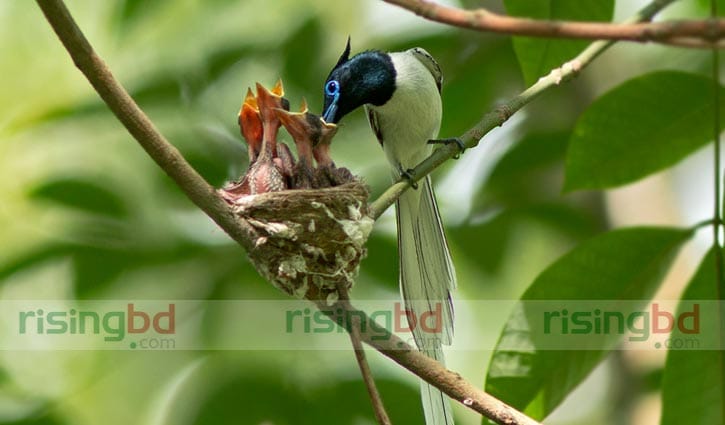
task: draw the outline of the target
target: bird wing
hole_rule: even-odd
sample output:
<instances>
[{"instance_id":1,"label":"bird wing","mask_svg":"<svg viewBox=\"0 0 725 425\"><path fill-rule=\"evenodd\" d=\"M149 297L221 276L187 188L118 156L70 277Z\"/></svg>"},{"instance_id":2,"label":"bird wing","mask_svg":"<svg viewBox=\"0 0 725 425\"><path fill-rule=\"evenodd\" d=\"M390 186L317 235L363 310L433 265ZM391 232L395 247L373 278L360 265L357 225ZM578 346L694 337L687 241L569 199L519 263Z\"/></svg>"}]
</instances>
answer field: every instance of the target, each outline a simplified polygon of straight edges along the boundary
<instances>
[{"instance_id":1,"label":"bird wing","mask_svg":"<svg viewBox=\"0 0 725 425\"><path fill-rule=\"evenodd\" d=\"M409 49L409 52L425 66L429 70L431 74L434 78L439 92L441 91L443 76L441 69L439 65L433 57L425 50L419 47Z\"/></svg>"},{"instance_id":2,"label":"bird wing","mask_svg":"<svg viewBox=\"0 0 725 425\"><path fill-rule=\"evenodd\" d=\"M381 146L383 146L383 135L381 129L379 125L379 121L378 117L376 113L372 108L365 106L365 109L367 113L369 124Z\"/></svg>"}]
</instances>

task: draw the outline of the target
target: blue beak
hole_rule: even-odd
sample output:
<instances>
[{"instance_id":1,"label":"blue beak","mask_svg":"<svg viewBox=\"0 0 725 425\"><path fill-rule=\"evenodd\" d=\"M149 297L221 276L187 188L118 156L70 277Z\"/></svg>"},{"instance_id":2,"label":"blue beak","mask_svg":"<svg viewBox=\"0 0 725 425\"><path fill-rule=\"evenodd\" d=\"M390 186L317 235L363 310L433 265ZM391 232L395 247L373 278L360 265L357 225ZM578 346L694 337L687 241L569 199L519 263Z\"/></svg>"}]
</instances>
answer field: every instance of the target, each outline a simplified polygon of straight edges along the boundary
<instances>
[{"instance_id":1,"label":"blue beak","mask_svg":"<svg viewBox=\"0 0 725 425\"><path fill-rule=\"evenodd\" d=\"M337 103L339 99L339 93L337 93L336 95L335 93L333 100L323 115L323 119L328 123L333 122L336 113L338 108Z\"/></svg>"},{"instance_id":2,"label":"blue beak","mask_svg":"<svg viewBox=\"0 0 725 425\"><path fill-rule=\"evenodd\" d=\"M337 107L333 102L328 108L323 117L324 120L329 123L334 116L337 109Z\"/></svg>"}]
</instances>

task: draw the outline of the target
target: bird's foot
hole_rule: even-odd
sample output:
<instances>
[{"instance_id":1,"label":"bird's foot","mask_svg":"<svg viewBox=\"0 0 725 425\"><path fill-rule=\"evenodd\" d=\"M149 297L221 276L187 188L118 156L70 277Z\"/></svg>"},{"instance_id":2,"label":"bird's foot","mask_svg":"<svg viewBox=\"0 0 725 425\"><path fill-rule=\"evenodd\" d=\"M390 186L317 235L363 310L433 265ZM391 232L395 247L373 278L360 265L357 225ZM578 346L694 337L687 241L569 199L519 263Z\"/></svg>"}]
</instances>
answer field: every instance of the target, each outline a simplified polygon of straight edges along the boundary
<instances>
[{"instance_id":1,"label":"bird's foot","mask_svg":"<svg viewBox=\"0 0 725 425\"><path fill-rule=\"evenodd\" d=\"M399 171L401 178L405 179L409 182L410 186L414 189L418 189L418 184L413 180L415 180L414 176L415 174L414 169L404 169L400 164L398 170Z\"/></svg>"},{"instance_id":2,"label":"bird's foot","mask_svg":"<svg viewBox=\"0 0 725 425\"><path fill-rule=\"evenodd\" d=\"M448 145L454 143L459 147L459 151L454 157L454 159L459 159L460 155L464 153L466 149L466 144L459 138L457 137L455 138L434 139L428 141L428 144L441 144Z\"/></svg>"}]
</instances>

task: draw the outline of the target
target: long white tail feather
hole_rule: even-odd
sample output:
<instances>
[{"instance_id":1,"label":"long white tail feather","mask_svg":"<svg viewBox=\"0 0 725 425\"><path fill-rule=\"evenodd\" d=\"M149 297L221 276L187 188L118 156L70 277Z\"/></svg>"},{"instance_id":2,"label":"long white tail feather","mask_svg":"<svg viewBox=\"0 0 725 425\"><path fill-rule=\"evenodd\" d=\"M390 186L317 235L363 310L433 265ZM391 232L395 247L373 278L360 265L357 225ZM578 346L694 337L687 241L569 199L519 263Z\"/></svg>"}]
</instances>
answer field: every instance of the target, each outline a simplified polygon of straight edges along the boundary
<instances>
[{"instance_id":1,"label":"long white tail feather","mask_svg":"<svg viewBox=\"0 0 725 425\"><path fill-rule=\"evenodd\" d=\"M427 425L454 425L452 411L448 397L435 387L420 379L421 398L424 409L425 420ZM425 354L445 365L445 361L442 348L438 347L437 349L432 349L424 350Z\"/></svg>"},{"instance_id":2,"label":"long white tail feather","mask_svg":"<svg viewBox=\"0 0 725 425\"><path fill-rule=\"evenodd\" d=\"M422 181L418 190L409 190L400 197L396 205L400 267L400 286L406 309L412 312L415 319L420 319L425 312L440 312L441 323L439 328L425 328L422 323L411 324L414 339L419 349L430 357L444 363L442 344L450 345L453 334L453 308L450 293L456 286L455 274L429 176ZM421 393L427 425L453 425L452 414L448 398L432 386L421 380ZM432 321L425 324L432 325Z\"/></svg>"}]
</instances>

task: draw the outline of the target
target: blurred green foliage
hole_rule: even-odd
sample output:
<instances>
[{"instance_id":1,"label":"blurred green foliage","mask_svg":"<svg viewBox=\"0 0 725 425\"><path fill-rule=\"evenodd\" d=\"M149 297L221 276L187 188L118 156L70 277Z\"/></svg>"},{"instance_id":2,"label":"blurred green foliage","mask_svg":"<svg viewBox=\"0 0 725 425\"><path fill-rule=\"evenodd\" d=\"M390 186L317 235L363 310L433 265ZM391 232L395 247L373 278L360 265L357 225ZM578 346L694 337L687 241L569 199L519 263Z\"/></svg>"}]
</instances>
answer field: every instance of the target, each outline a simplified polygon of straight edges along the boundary
<instances>
[{"instance_id":1,"label":"blurred green foliage","mask_svg":"<svg viewBox=\"0 0 725 425\"><path fill-rule=\"evenodd\" d=\"M644 308L656 290L680 247L693 233L687 230L668 228L628 228L605 233L582 243L542 272L522 296L523 300L632 300L639 303L638 309ZM492 357L486 384L487 391L540 420L549 415L610 351L616 341L598 336L580 350L563 350L539 349L549 336L527 331L521 324L541 319L537 313L527 311L525 307L515 311L509 318Z\"/></svg>"},{"instance_id":2,"label":"blurred green foliage","mask_svg":"<svg viewBox=\"0 0 725 425\"><path fill-rule=\"evenodd\" d=\"M504 4L509 15L542 20L599 21L607 22L612 20L615 4L614 0L589 1L571 0L541 0L537 1L521 0L505 0ZM548 72L574 57L590 43L586 40L578 40L554 39L527 37L513 37L513 44L527 84L531 85Z\"/></svg>"},{"instance_id":3,"label":"blurred green foliage","mask_svg":"<svg viewBox=\"0 0 725 425\"><path fill-rule=\"evenodd\" d=\"M720 86L720 106L714 103L712 79L684 72L664 71L649 74L630 80L597 99L581 116L575 127L567 160L567 178L565 186L567 190L587 188L607 188L632 182L676 163L711 140L714 114L718 111L721 121L725 116L725 90Z\"/></svg>"},{"instance_id":4,"label":"blurred green foliage","mask_svg":"<svg viewBox=\"0 0 725 425\"><path fill-rule=\"evenodd\" d=\"M0 9L0 151L0 300L25 299L284 299L283 295L260 278L241 250L192 205L125 132L76 69L32 1L4 1ZM258 81L268 85L281 77L293 106L306 97L313 112L321 108L322 83L350 34L354 52L371 48L398 50L420 45L436 57L444 71L442 137L456 136L473 125L485 112L524 89L526 84L576 53L586 42L529 40L461 31L426 22L381 2L184 0L172 1L125 0L67 1L80 26L116 75L159 128L205 178L216 186L236 177L247 167L246 151L238 132L236 115L246 88ZM352 354L347 352L15 352L0 352L0 424L237 424L374 423ZM456 299L519 298L542 270L569 249L609 227L606 206L601 192L561 193L569 141L579 114L601 93L649 68L703 71L709 67L707 55L681 57L655 48L629 62L626 48L601 58L592 68L617 69L615 82L586 76L542 97L520 114L520 124L503 127L501 154L481 158L481 148L467 152L463 160L447 164L433 176L439 182L451 175L475 176L465 159L473 156L492 171L456 182L453 194L438 190L443 217L458 217L445 223L460 283ZM376 196L389 184L387 166L361 111L347 118L332 147L335 161L365 178ZM397 298L397 245L390 216L384 216L373 233L353 296L358 299ZM417 380L373 352L369 355L394 424L421 423ZM608 20L612 16L614 1L506 1L505 8L526 16ZM448 366L473 379L484 376L490 353L459 352ZM617 404L587 417L587 423L611 423ZM456 405L457 421L478 424L480 417ZM203 330L211 334L225 317L206 317ZM502 317L481 332L498 334L508 318ZM484 5L503 11L501 2L465 1L466 6ZM545 409L548 413L573 386L565 387ZM454 200L462 193L471 196L470 207ZM582 378L596 363L590 361Z\"/></svg>"},{"instance_id":5,"label":"blurred green foliage","mask_svg":"<svg viewBox=\"0 0 725 425\"><path fill-rule=\"evenodd\" d=\"M682 350L671 350L668 354L662 384L663 410L663 425L680 423L688 417L695 417L703 423L721 423L723 410L725 406L722 395L725 384L721 378L725 373L724 353L723 349L694 351ZM717 289L712 283L716 277L716 254L713 248L705 257L683 293L682 306L678 308L678 314L683 311L686 305L692 306L692 301L718 299ZM722 338L717 318L712 317L716 320L707 320L702 323L702 332L716 347ZM688 336L677 327L672 334L673 340L682 339Z\"/></svg>"}]
</instances>

